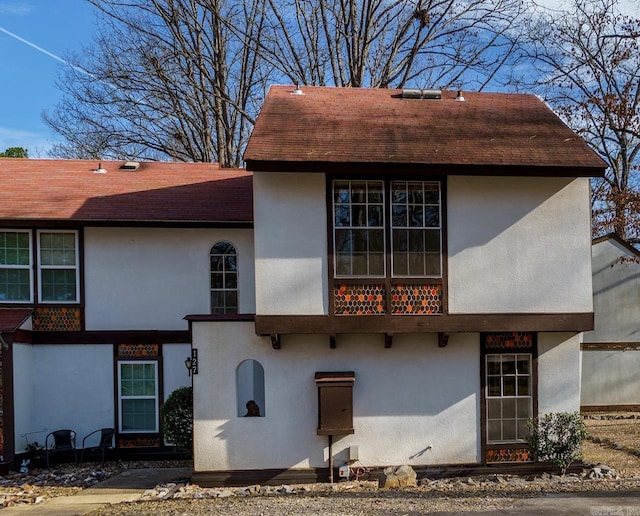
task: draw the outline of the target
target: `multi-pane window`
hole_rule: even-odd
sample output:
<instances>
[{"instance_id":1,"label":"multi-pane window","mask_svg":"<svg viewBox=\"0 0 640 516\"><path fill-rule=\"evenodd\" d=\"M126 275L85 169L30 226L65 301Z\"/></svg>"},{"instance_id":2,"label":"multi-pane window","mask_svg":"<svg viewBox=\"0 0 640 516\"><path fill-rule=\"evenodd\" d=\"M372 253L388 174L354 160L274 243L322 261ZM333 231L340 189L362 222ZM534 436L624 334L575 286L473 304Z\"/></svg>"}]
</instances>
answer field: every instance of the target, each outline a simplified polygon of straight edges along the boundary
<instances>
[{"instance_id":1,"label":"multi-pane window","mask_svg":"<svg viewBox=\"0 0 640 516\"><path fill-rule=\"evenodd\" d=\"M238 313L238 280L237 253L235 247L228 242L218 242L212 247L210 255L210 268L211 280L210 284L211 298L211 314L231 314Z\"/></svg>"},{"instance_id":2,"label":"multi-pane window","mask_svg":"<svg viewBox=\"0 0 640 516\"><path fill-rule=\"evenodd\" d=\"M442 277L441 243L442 239L440 183L420 181L358 181L336 180L333 184L334 270L335 278L358 277L384 277L388 275L386 259L387 253L391 258L391 277ZM386 227L390 227L391 249L387 248Z\"/></svg>"},{"instance_id":3,"label":"multi-pane window","mask_svg":"<svg viewBox=\"0 0 640 516\"><path fill-rule=\"evenodd\" d=\"M1 231L0 236L0 302L30 302L32 298L31 260L32 256L30 231Z\"/></svg>"},{"instance_id":4,"label":"multi-pane window","mask_svg":"<svg viewBox=\"0 0 640 516\"><path fill-rule=\"evenodd\" d=\"M441 228L440 205L440 191L438 183L418 181L392 181L391 186L392 228L393 251L392 256L394 277L441 277Z\"/></svg>"},{"instance_id":5,"label":"multi-pane window","mask_svg":"<svg viewBox=\"0 0 640 516\"><path fill-rule=\"evenodd\" d=\"M144 361L127 362L119 362L118 375L120 432L158 432L158 396L157 361Z\"/></svg>"},{"instance_id":6,"label":"multi-pane window","mask_svg":"<svg viewBox=\"0 0 640 516\"><path fill-rule=\"evenodd\" d=\"M40 281L39 288L41 302L77 302L79 298L78 285L77 246L77 232L45 232L38 232L38 246Z\"/></svg>"},{"instance_id":7,"label":"multi-pane window","mask_svg":"<svg viewBox=\"0 0 640 516\"><path fill-rule=\"evenodd\" d=\"M334 229L335 273L336 277L359 276L385 276L384 197L383 181L334 181Z\"/></svg>"},{"instance_id":8,"label":"multi-pane window","mask_svg":"<svg viewBox=\"0 0 640 516\"><path fill-rule=\"evenodd\" d=\"M486 366L487 439L489 443L516 441L525 441L527 434L526 421L532 417L533 410L532 395L532 355L528 353L518 353L514 354L486 354Z\"/></svg>"}]
</instances>

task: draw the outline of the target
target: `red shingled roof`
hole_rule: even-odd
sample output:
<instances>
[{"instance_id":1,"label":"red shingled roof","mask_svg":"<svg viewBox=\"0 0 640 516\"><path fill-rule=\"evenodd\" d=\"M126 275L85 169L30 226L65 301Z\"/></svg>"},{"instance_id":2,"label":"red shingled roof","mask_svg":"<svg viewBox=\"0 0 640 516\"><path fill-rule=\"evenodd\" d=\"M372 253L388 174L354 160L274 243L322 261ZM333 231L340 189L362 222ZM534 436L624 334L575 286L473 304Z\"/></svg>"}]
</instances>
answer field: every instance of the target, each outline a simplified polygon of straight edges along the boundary
<instances>
[{"instance_id":1,"label":"red shingled roof","mask_svg":"<svg viewBox=\"0 0 640 516\"><path fill-rule=\"evenodd\" d=\"M402 98L402 90L317 87L302 86L303 95L294 95L292 86L275 86L270 89L244 155L248 170L272 169L270 162L282 164L289 163L344 163L415 164L445 166L509 167L504 173L519 174L513 167L583 168L583 175L601 175L606 167L605 163L536 96L523 94L485 93L463 92L465 102L455 101L456 93L444 91L440 100Z\"/></svg>"},{"instance_id":2,"label":"red shingled roof","mask_svg":"<svg viewBox=\"0 0 640 516\"><path fill-rule=\"evenodd\" d=\"M30 308L0 308L0 332L13 332L20 327L31 314L33 310Z\"/></svg>"},{"instance_id":3,"label":"red shingled roof","mask_svg":"<svg viewBox=\"0 0 640 516\"><path fill-rule=\"evenodd\" d=\"M60 220L93 221L182 222L252 223L252 175L244 170L220 168L216 163L175 163L143 162L136 171L120 169L122 161L54 160L22 159L0 159L0 220ZM95 173L100 165L107 173Z\"/></svg>"}]
</instances>

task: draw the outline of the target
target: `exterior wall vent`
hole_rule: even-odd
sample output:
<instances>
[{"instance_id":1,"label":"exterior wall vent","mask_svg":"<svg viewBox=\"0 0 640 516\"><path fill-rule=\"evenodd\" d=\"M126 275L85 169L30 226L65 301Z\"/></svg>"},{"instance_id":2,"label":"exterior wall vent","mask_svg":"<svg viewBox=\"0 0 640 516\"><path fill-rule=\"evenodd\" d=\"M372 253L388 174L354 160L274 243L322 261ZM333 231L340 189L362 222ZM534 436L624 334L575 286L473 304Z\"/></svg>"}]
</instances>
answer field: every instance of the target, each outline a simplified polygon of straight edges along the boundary
<instances>
[{"instance_id":1,"label":"exterior wall vent","mask_svg":"<svg viewBox=\"0 0 640 516\"><path fill-rule=\"evenodd\" d=\"M437 89L402 89L402 98L415 99L424 99L439 100L442 98L442 94L441 90Z\"/></svg>"},{"instance_id":2,"label":"exterior wall vent","mask_svg":"<svg viewBox=\"0 0 640 516\"><path fill-rule=\"evenodd\" d=\"M133 171L137 170L140 166L140 162L127 161L129 162L126 162L122 165L120 167L121 170L128 170Z\"/></svg>"}]
</instances>

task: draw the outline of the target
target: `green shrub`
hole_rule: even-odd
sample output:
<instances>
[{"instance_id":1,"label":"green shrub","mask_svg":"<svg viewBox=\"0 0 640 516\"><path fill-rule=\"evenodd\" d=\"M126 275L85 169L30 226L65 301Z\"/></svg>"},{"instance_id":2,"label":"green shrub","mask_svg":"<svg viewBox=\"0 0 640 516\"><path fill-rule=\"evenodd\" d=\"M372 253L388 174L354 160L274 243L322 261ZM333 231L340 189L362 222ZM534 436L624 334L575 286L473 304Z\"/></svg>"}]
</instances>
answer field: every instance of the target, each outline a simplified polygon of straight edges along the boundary
<instances>
[{"instance_id":1,"label":"green shrub","mask_svg":"<svg viewBox=\"0 0 640 516\"><path fill-rule=\"evenodd\" d=\"M162 431L167 442L175 445L180 450L191 453L192 449L193 435L193 405L192 388L184 386L177 389L172 392L162 406L160 411Z\"/></svg>"},{"instance_id":2,"label":"green shrub","mask_svg":"<svg viewBox=\"0 0 640 516\"><path fill-rule=\"evenodd\" d=\"M579 458L581 441L587 436L587 431L579 412L561 412L559 413L550 413L528 421L529 434L527 440L536 459L545 462L551 462L560 468L560 472L563 476L573 461Z\"/></svg>"}]
</instances>

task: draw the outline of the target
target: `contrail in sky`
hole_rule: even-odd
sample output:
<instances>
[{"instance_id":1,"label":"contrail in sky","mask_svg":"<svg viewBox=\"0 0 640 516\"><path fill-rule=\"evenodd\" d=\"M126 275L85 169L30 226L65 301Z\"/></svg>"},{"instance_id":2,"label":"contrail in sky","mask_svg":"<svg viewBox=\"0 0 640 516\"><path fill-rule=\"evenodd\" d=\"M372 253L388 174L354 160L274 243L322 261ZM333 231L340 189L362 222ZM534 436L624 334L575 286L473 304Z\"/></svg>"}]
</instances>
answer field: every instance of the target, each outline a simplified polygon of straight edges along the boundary
<instances>
[{"instance_id":1,"label":"contrail in sky","mask_svg":"<svg viewBox=\"0 0 640 516\"><path fill-rule=\"evenodd\" d=\"M7 30L0 26L0 31L35 49L56 60L64 64L73 68L78 71L87 75L93 78L93 75L85 70L79 67L75 66L56 55L17 35Z\"/></svg>"}]
</instances>

